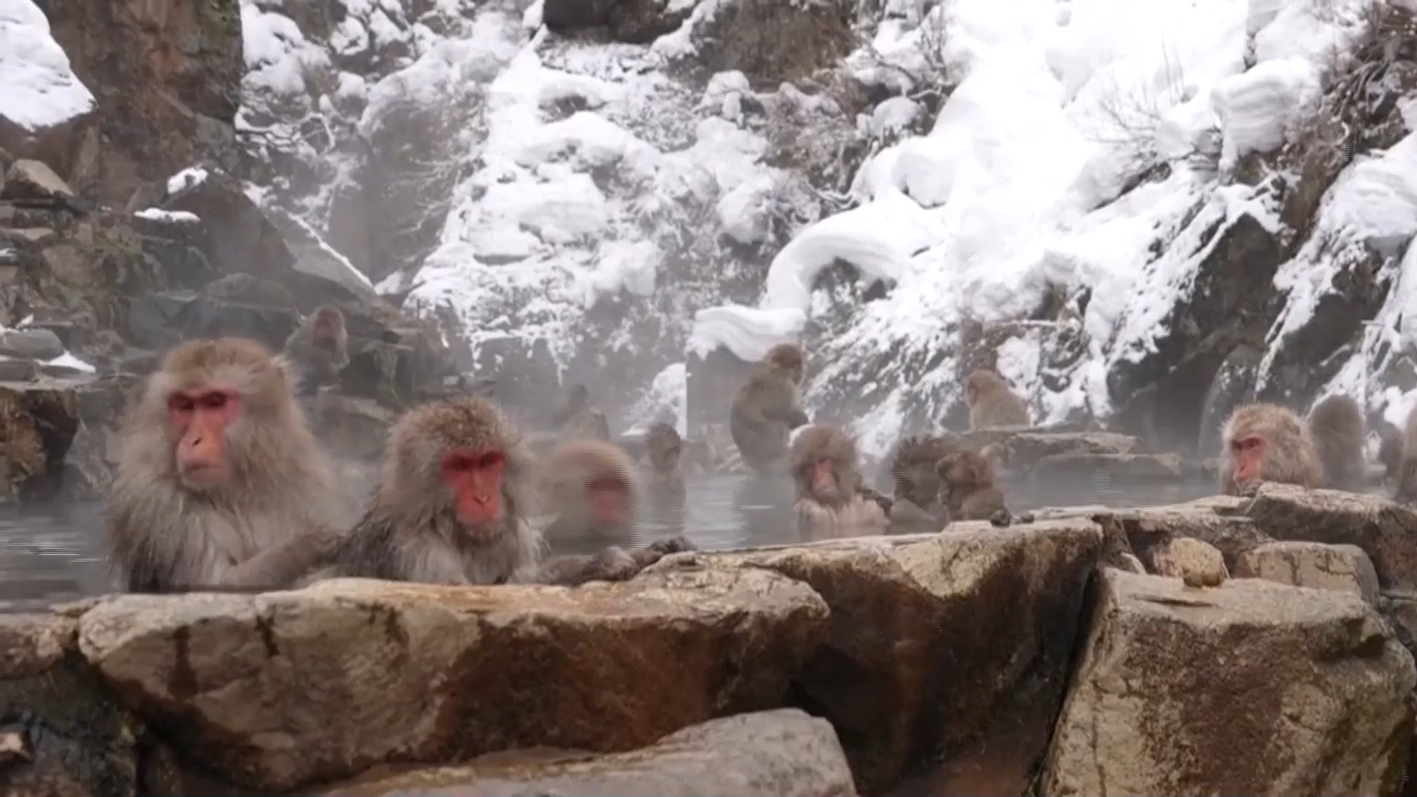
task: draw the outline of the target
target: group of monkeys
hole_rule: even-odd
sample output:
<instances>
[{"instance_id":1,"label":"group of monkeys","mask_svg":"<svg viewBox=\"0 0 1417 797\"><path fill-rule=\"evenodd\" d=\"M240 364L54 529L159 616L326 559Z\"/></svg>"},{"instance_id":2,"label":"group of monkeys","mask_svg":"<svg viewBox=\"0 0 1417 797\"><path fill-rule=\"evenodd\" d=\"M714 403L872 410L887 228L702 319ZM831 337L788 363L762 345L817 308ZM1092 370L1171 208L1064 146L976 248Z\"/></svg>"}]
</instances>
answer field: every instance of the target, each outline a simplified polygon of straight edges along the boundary
<instances>
[{"instance_id":1,"label":"group of monkeys","mask_svg":"<svg viewBox=\"0 0 1417 797\"><path fill-rule=\"evenodd\" d=\"M304 320L278 356L256 341L234 338L188 341L169 351L128 412L119 439L118 468L106 509L110 550L123 589L138 592L279 589L334 575L442 584L550 583L567 585L628 578L669 553L694 550L683 536L634 546L639 499L683 506L683 441L672 426L661 423L649 428L640 464L610 439L604 415L591 406L584 386L574 386L558 408L552 436L525 434L494 401L479 395L436 401L409 410L390 431L378 484L361 516L357 498L342 488L296 397L302 386L331 382L348 359L344 318L337 308L323 307ZM989 448L973 450L949 433L912 436L899 441L890 463L895 494L887 498L863 484L855 440L836 425L811 424L800 403L805 357L797 344L779 344L755 364L732 404L728 429L744 463L763 477L791 477L799 527L808 539L908 530L938 530L954 519L1010 522ZM1223 427L1226 452L1220 470L1221 491L1237 495L1264 480L1357 490L1366 476L1366 427L1356 401L1338 394L1319 402L1306 420L1275 404L1240 406ZM978 369L964 382L972 429L1029 425L1028 407L997 372ZM1417 498L1417 417L1414 413L1403 441L1385 435L1382 458L1396 479L1398 498Z\"/></svg>"}]
</instances>

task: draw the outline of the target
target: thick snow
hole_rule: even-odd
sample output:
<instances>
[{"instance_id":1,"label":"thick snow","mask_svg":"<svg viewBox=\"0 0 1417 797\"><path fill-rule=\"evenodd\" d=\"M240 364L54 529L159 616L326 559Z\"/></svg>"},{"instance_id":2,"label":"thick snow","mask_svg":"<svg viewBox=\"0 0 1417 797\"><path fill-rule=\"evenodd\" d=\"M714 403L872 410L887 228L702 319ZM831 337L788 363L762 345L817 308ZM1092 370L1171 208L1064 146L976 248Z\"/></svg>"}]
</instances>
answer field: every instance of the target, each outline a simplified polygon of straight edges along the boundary
<instances>
[{"instance_id":1,"label":"thick snow","mask_svg":"<svg viewBox=\"0 0 1417 797\"><path fill-rule=\"evenodd\" d=\"M72 71L69 59L51 34L48 20L33 0L0 0L0 116L24 129L34 131L59 124L92 110L96 104L95 98Z\"/></svg>"},{"instance_id":2,"label":"thick snow","mask_svg":"<svg viewBox=\"0 0 1417 797\"><path fill-rule=\"evenodd\" d=\"M150 220L177 223L193 223L200 222L200 217L190 211L173 211L154 207L138 210L133 215L139 218Z\"/></svg>"}]
</instances>

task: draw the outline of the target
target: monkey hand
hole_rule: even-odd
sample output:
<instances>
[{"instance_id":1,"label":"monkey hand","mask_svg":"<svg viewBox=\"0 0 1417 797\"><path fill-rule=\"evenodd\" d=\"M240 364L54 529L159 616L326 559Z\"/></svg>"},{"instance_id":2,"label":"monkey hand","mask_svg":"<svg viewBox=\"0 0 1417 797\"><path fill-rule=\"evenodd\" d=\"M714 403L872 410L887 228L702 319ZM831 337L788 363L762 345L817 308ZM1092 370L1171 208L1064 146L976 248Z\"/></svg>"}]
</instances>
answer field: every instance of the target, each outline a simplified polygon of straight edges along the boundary
<instances>
[{"instance_id":1,"label":"monkey hand","mask_svg":"<svg viewBox=\"0 0 1417 797\"><path fill-rule=\"evenodd\" d=\"M583 581L597 580L614 581L622 581L630 579L644 567L635 556L616 546L611 546L589 560L582 575Z\"/></svg>"},{"instance_id":2,"label":"monkey hand","mask_svg":"<svg viewBox=\"0 0 1417 797\"><path fill-rule=\"evenodd\" d=\"M679 535L672 538L656 541L636 550L631 554L638 565L638 569L642 569L657 562L666 555L683 552L690 552L697 551L697 547L683 535Z\"/></svg>"}]
</instances>

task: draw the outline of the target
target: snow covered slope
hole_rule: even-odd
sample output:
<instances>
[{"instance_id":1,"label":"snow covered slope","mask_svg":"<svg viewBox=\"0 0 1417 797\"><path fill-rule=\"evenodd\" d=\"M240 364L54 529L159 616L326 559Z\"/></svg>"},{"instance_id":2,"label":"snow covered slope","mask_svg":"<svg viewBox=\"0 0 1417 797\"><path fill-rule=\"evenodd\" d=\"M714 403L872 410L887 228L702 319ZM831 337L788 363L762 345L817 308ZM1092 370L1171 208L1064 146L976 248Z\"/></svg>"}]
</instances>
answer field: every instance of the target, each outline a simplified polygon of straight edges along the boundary
<instances>
[{"instance_id":1,"label":"snow covered slope","mask_svg":"<svg viewBox=\"0 0 1417 797\"><path fill-rule=\"evenodd\" d=\"M94 97L72 71L68 57L51 36L48 20L32 0L0 0L0 117L28 131L36 131L61 124L92 110L95 105Z\"/></svg>"},{"instance_id":2,"label":"snow covered slope","mask_svg":"<svg viewBox=\"0 0 1417 797\"><path fill-rule=\"evenodd\" d=\"M994 365L1028 397L1040 422L1081 414L1114 415L1171 442L1196 438L1212 376L1243 346L1263 353L1252 376L1261 393L1302 403L1331 388L1351 389L1393 416L1414 384L1393 384L1391 362L1413 339L1401 299L1417 289L1408 244L1417 228L1409 118L1417 81L1410 12L1369 0L897 0L856 9L855 44L826 70L788 82L732 69L752 30L721 28L758 0L687 0L670 5L684 24L646 45L557 36L541 25L543 3L440 1L416 20L401 0L346 0L343 20L303 20L277 0L246 0L248 125L262 130L272 163L305 163L303 181L275 168L270 199L299 214L414 308L457 328L474 363L482 352L544 339L565 376L585 381L629 424L668 411L683 420L684 357L722 345L749 360L779 340L804 337L812 354L811 412L852 423L867 452L880 453L901 433L959 420L959 379L973 366ZM434 201L384 204L361 229L416 205L407 252L352 253L339 217L374 163L387 184L436 186ZM411 119L439 134L432 164L399 154ZM849 263L861 284L845 289L837 262ZM770 46L804 46L791 35Z\"/></svg>"}]
</instances>

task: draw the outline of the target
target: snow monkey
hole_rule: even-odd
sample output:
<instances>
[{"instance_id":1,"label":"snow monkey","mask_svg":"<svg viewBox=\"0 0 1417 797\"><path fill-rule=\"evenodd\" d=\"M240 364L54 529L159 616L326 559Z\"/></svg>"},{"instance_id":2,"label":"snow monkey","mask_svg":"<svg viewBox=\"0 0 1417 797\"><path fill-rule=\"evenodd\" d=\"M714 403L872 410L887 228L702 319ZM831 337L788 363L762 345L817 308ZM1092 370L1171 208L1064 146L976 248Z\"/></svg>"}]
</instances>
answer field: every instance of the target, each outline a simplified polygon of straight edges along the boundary
<instances>
[{"instance_id":1,"label":"snow monkey","mask_svg":"<svg viewBox=\"0 0 1417 797\"><path fill-rule=\"evenodd\" d=\"M1015 394L1002 376L992 370L978 369L969 375L965 383L965 399L970 411L971 430L1006 426L1025 426L1029 424L1029 416L1027 406L1023 400Z\"/></svg>"},{"instance_id":2,"label":"snow monkey","mask_svg":"<svg viewBox=\"0 0 1417 797\"><path fill-rule=\"evenodd\" d=\"M1367 477L1367 462L1364 450L1367 433L1365 420L1357 402L1346 394L1331 394L1314 405L1307 419L1311 434L1326 480L1326 484L1329 488L1351 491L1359 490L1365 485Z\"/></svg>"},{"instance_id":3,"label":"snow monkey","mask_svg":"<svg viewBox=\"0 0 1417 797\"><path fill-rule=\"evenodd\" d=\"M666 553L687 549L682 540L663 541L630 553L613 546L594 556L568 556L546 559L542 536L524 517L532 482L520 432L496 404L484 397L474 396L426 404L410 411L392 428L381 479L372 506L338 552L338 575L441 584L497 584L509 582L534 582L573 585L596 579L627 579Z\"/></svg>"},{"instance_id":4,"label":"snow monkey","mask_svg":"<svg viewBox=\"0 0 1417 797\"><path fill-rule=\"evenodd\" d=\"M792 444L791 461L797 496L796 509L800 530L809 539L868 535L882 533L888 524L886 512L870 493L863 491L857 463L857 448L854 440L837 427L813 424L799 433Z\"/></svg>"},{"instance_id":5,"label":"snow monkey","mask_svg":"<svg viewBox=\"0 0 1417 797\"><path fill-rule=\"evenodd\" d=\"M561 443L546 463L543 481L545 486L544 509L555 515L555 520L546 528L544 535L553 553L568 552L582 554L597 553L612 545L624 545L636 541L639 491L632 461L621 447L605 441L581 439Z\"/></svg>"},{"instance_id":6,"label":"snow monkey","mask_svg":"<svg viewBox=\"0 0 1417 797\"><path fill-rule=\"evenodd\" d=\"M899 443L891 464L891 473L894 483L894 501L889 515L892 529L908 530L937 531L949 524L949 510L939 501L940 481L935 466L938 461L957 449L956 441L941 435L908 436Z\"/></svg>"},{"instance_id":7,"label":"snow monkey","mask_svg":"<svg viewBox=\"0 0 1417 797\"><path fill-rule=\"evenodd\" d=\"M1274 404L1255 403L1238 407L1223 426L1222 437L1228 454L1220 471L1220 488L1224 494L1237 495L1247 492L1262 481L1293 484L1313 489L1323 484L1323 469L1307 425L1291 410Z\"/></svg>"},{"instance_id":8,"label":"snow monkey","mask_svg":"<svg viewBox=\"0 0 1417 797\"><path fill-rule=\"evenodd\" d=\"M674 427L666 423L655 423L648 429L645 439L646 454L642 463L646 497L650 502L660 506L682 507L685 500L685 490L684 477L680 459L682 450L682 439Z\"/></svg>"},{"instance_id":9,"label":"snow monkey","mask_svg":"<svg viewBox=\"0 0 1417 797\"><path fill-rule=\"evenodd\" d=\"M607 440L611 437L605 415L593 406L590 402L588 390L584 384L573 384L568 389L554 411L553 422L563 436Z\"/></svg>"},{"instance_id":10,"label":"snow monkey","mask_svg":"<svg viewBox=\"0 0 1417 797\"><path fill-rule=\"evenodd\" d=\"M788 459L789 431L810 422L801 406L800 388L804 370L804 357L801 347L793 343L775 345L753 368L748 381L739 391L730 408L730 432L745 464L760 472L781 472Z\"/></svg>"},{"instance_id":11,"label":"snow monkey","mask_svg":"<svg viewBox=\"0 0 1417 797\"><path fill-rule=\"evenodd\" d=\"M332 557L341 535L353 520L350 496L338 486L327 457L319 447L293 398L289 363L252 340L227 338L185 342L169 352L128 414L121 432L116 480L107 507L107 531L114 565L127 592L169 592L208 588L271 589L285 588Z\"/></svg>"},{"instance_id":12,"label":"snow monkey","mask_svg":"<svg viewBox=\"0 0 1417 797\"><path fill-rule=\"evenodd\" d=\"M319 386L337 383L340 371L349 363L347 330L344 316L338 308L330 305L322 305L303 321L289 337L284 345L283 354L301 370L302 394L313 395Z\"/></svg>"},{"instance_id":13,"label":"snow monkey","mask_svg":"<svg viewBox=\"0 0 1417 797\"><path fill-rule=\"evenodd\" d=\"M936 463L936 472L940 482L940 500L954 520L993 520L1001 513L1008 515L1003 494L995 485L993 467L989 460L979 453L971 451L957 451L948 454Z\"/></svg>"}]
</instances>

